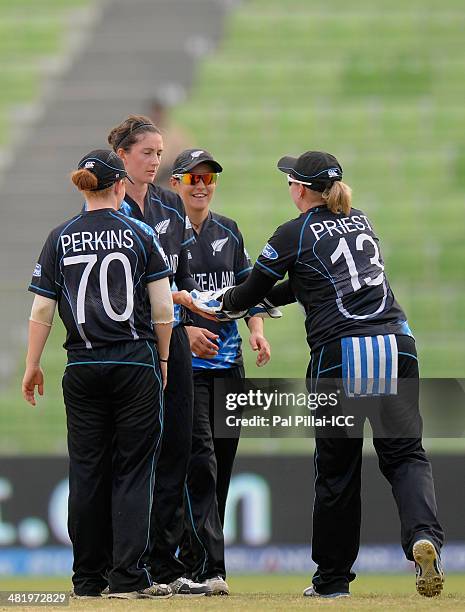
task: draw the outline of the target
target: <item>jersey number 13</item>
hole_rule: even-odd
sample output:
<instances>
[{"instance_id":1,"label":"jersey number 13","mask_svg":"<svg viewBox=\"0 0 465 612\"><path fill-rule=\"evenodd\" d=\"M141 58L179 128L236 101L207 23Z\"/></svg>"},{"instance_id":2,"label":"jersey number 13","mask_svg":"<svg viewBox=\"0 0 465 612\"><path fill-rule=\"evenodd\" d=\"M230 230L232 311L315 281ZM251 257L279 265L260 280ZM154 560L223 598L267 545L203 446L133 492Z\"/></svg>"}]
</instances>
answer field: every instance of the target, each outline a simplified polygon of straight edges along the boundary
<instances>
[{"instance_id":1,"label":"jersey number 13","mask_svg":"<svg viewBox=\"0 0 465 612\"><path fill-rule=\"evenodd\" d=\"M367 276L363 280L367 285L376 286L382 284L384 277L384 267L380 260L380 254L376 243L370 235L364 233L357 236L355 247L357 251L363 251L365 243L368 242L373 246L374 253L369 262L381 270L375 277ZM344 257L350 274L351 282L354 291L358 290L362 287L358 271L353 257L347 242L345 238L341 238L336 249L331 256L331 261L333 264L342 256Z\"/></svg>"}]
</instances>

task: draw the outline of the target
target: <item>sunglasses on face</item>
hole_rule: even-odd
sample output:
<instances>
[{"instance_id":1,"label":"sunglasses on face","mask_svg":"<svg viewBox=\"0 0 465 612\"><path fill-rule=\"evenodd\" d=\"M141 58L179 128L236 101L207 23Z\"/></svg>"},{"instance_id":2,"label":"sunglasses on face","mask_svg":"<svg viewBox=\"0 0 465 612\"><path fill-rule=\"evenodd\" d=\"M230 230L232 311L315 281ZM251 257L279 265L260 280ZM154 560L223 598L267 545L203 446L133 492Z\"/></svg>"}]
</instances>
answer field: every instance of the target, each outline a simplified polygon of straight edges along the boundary
<instances>
[{"instance_id":1,"label":"sunglasses on face","mask_svg":"<svg viewBox=\"0 0 465 612\"><path fill-rule=\"evenodd\" d=\"M195 174L191 173L186 173L184 174L174 174L172 177L177 179L182 183L186 185L194 186L199 184L201 180L204 184L206 186L217 183L218 174L216 173Z\"/></svg>"},{"instance_id":2,"label":"sunglasses on face","mask_svg":"<svg viewBox=\"0 0 465 612\"><path fill-rule=\"evenodd\" d=\"M295 179L290 175L287 175L288 185L289 187L294 183L306 186L309 186L313 184L309 182L299 181Z\"/></svg>"}]
</instances>

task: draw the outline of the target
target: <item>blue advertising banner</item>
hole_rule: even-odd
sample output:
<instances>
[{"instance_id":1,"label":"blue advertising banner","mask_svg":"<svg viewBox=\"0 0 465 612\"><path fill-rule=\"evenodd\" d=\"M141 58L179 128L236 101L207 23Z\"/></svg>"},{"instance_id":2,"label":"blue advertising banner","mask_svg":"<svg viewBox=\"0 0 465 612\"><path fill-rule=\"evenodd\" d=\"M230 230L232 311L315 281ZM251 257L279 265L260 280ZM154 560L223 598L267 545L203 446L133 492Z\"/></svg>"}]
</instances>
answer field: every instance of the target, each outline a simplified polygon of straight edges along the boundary
<instances>
[{"instance_id":1,"label":"blue advertising banner","mask_svg":"<svg viewBox=\"0 0 465 612\"><path fill-rule=\"evenodd\" d=\"M297 573L310 572L313 568L310 551L313 492L313 463L310 456L257 456L238 456L231 485L226 515L225 536L228 570L232 573L259 573L266 572ZM68 464L65 457L13 457L0 459L0 575L67 575L71 572L72 554L67 530ZM399 572L410 568L410 563L406 561L399 543L399 525L397 512L388 484L380 474L375 456L365 456L363 471L362 544L357 564L358 570L366 572ZM449 571L465 571L465 490L456 483L465 481L465 463L460 455L434 455L432 460L441 520L448 538L443 557Z\"/></svg>"}]
</instances>

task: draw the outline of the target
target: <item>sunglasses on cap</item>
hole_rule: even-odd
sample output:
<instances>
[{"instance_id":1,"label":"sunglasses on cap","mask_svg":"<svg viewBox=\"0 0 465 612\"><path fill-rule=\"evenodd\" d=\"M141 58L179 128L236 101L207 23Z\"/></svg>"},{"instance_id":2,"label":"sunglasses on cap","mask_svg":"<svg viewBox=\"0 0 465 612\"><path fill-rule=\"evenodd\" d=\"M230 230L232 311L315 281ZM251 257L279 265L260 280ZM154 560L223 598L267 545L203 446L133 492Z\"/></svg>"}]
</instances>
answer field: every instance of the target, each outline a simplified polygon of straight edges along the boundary
<instances>
[{"instance_id":1,"label":"sunglasses on cap","mask_svg":"<svg viewBox=\"0 0 465 612\"><path fill-rule=\"evenodd\" d=\"M185 173L183 174L173 174L172 177L178 179L182 184L193 186L199 184L202 179L205 186L217 183L218 174L216 173L195 174L191 173Z\"/></svg>"}]
</instances>

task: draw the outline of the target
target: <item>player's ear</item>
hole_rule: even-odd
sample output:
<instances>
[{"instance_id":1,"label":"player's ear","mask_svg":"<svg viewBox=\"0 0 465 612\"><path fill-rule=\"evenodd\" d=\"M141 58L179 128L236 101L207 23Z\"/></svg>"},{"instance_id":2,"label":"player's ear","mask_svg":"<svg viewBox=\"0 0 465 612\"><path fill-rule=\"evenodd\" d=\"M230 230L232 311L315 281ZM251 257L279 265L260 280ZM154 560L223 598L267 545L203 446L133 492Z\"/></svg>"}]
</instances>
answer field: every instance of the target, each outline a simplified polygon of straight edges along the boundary
<instances>
[{"instance_id":1,"label":"player's ear","mask_svg":"<svg viewBox=\"0 0 465 612\"><path fill-rule=\"evenodd\" d=\"M169 181L171 188L175 191L177 191L178 181L176 178L172 177L171 176Z\"/></svg>"},{"instance_id":2,"label":"player's ear","mask_svg":"<svg viewBox=\"0 0 465 612\"><path fill-rule=\"evenodd\" d=\"M124 161L122 162L126 162L126 153L124 149L122 148L118 148L116 151L116 154Z\"/></svg>"},{"instance_id":3,"label":"player's ear","mask_svg":"<svg viewBox=\"0 0 465 612\"><path fill-rule=\"evenodd\" d=\"M125 183L124 179L117 181L114 185L114 192L116 196L121 196L122 193L125 192Z\"/></svg>"}]
</instances>

